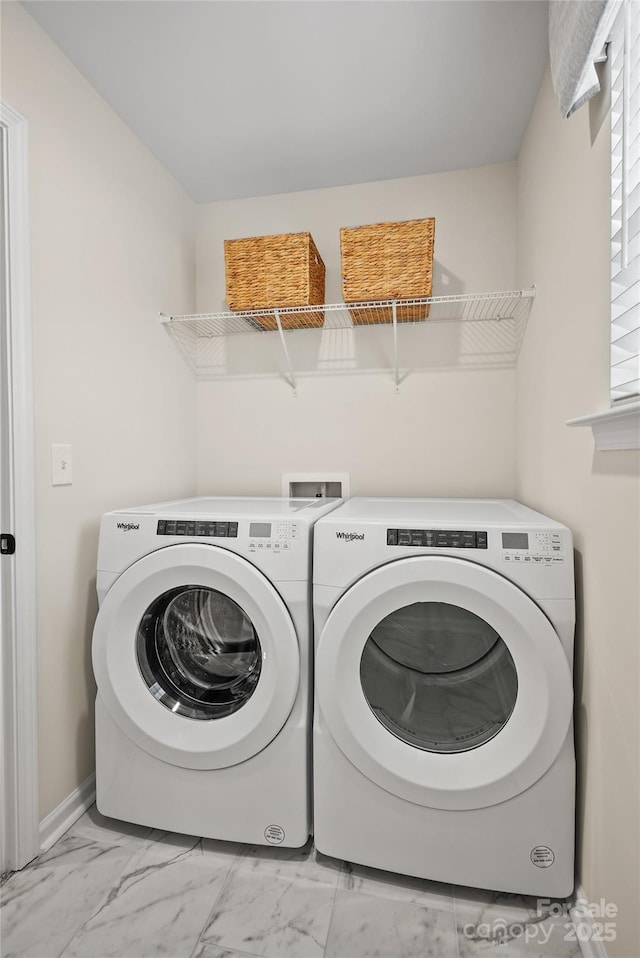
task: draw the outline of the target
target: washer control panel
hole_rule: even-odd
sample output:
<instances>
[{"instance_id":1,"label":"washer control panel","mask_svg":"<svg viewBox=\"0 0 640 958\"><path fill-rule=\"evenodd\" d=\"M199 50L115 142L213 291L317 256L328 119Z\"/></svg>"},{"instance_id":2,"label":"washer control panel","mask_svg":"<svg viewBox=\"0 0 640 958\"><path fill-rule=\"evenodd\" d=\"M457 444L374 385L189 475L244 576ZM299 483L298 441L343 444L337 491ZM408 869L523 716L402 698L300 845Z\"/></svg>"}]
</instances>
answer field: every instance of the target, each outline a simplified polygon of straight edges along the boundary
<instances>
[{"instance_id":1,"label":"washer control panel","mask_svg":"<svg viewBox=\"0 0 640 958\"><path fill-rule=\"evenodd\" d=\"M238 521L227 521L221 522L205 520L183 520L159 519L157 525L157 535L198 537L235 538L238 534Z\"/></svg>"},{"instance_id":2,"label":"washer control panel","mask_svg":"<svg viewBox=\"0 0 640 958\"><path fill-rule=\"evenodd\" d=\"M267 551L276 554L289 552L297 540L299 533L299 526L297 522L283 521L274 522L250 522L248 543L249 553Z\"/></svg>"},{"instance_id":3,"label":"washer control panel","mask_svg":"<svg viewBox=\"0 0 640 958\"><path fill-rule=\"evenodd\" d=\"M558 532L536 532L532 533L516 532L503 532L501 536L502 542L502 558L504 562L515 563L535 563L548 565L554 563L564 562L564 547L562 533Z\"/></svg>"},{"instance_id":4,"label":"washer control panel","mask_svg":"<svg viewBox=\"0 0 640 958\"><path fill-rule=\"evenodd\" d=\"M442 548L472 548L487 549L487 531L422 530L418 529L387 529L387 545L394 546Z\"/></svg>"}]
</instances>

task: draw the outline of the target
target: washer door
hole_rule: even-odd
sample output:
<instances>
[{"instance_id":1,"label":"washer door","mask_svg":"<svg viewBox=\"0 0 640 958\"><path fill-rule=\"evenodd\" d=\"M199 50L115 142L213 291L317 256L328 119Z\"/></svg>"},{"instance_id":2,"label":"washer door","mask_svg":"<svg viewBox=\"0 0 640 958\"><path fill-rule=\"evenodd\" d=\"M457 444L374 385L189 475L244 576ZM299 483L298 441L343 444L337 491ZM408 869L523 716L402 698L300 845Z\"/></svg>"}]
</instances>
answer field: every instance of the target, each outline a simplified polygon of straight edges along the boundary
<instances>
[{"instance_id":1,"label":"washer door","mask_svg":"<svg viewBox=\"0 0 640 958\"><path fill-rule=\"evenodd\" d=\"M93 639L93 665L98 689L111 716L125 734L148 753L180 767L212 769L236 765L261 751L281 730L292 709L299 685L300 659L296 633L289 612L274 587L251 563L226 550L203 544L182 544L166 547L140 559L121 574L107 594L98 613Z\"/></svg>"},{"instance_id":2,"label":"washer door","mask_svg":"<svg viewBox=\"0 0 640 958\"><path fill-rule=\"evenodd\" d=\"M514 584L485 567L456 558L420 556L394 561L364 576L343 595L329 615L318 644L315 669L318 704L329 731L347 758L368 778L391 793L418 804L435 808L468 809L494 805L522 792L540 778L554 762L567 735L571 719L573 696L571 671L559 637L540 608Z\"/></svg>"}]
</instances>

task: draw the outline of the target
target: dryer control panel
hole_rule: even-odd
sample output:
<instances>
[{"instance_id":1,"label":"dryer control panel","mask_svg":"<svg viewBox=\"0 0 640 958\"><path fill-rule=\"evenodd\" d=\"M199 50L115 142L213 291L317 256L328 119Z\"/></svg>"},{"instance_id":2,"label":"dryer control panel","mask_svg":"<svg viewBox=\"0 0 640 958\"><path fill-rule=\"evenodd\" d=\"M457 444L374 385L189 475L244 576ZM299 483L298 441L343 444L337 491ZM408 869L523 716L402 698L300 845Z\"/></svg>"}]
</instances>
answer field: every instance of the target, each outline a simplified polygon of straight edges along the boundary
<instances>
[{"instance_id":1,"label":"dryer control panel","mask_svg":"<svg viewBox=\"0 0 640 958\"><path fill-rule=\"evenodd\" d=\"M271 555L290 554L300 539L305 537L300 530L300 522L281 520L273 521L251 520L247 523L243 522L239 532L239 521L185 520L165 518L157 520L156 532L157 536L217 539L236 539L240 536L244 547L245 542L249 554L267 554Z\"/></svg>"},{"instance_id":2,"label":"dryer control panel","mask_svg":"<svg viewBox=\"0 0 640 958\"><path fill-rule=\"evenodd\" d=\"M564 555L563 538L561 532L549 531L545 532L501 532L502 558L504 562L542 563L547 564L564 562Z\"/></svg>"},{"instance_id":3,"label":"dryer control panel","mask_svg":"<svg viewBox=\"0 0 640 958\"><path fill-rule=\"evenodd\" d=\"M439 548L472 548L487 549L487 531L430 530L418 529L387 529L387 545L394 546Z\"/></svg>"},{"instance_id":4,"label":"dryer control panel","mask_svg":"<svg viewBox=\"0 0 640 958\"><path fill-rule=\"evenodd\" d=\"M269 551L273 554L289 551L298 538L299 530L299 523L288 521L279 521L275 522L250 522L248 544L250 553L264 551Z\"/></svg>"},{"instance_id":5,"label":"dryer control panel","mask_svg":"<svg viewBox=\"0 0 640 958\"><path fill-rule=\"evenodd\" d=\"M227 521L221 522L205 520L183 520L159 519L157 525L157 535L200 537L238 537L238 521Z\"/></svg>"}]
</instances>

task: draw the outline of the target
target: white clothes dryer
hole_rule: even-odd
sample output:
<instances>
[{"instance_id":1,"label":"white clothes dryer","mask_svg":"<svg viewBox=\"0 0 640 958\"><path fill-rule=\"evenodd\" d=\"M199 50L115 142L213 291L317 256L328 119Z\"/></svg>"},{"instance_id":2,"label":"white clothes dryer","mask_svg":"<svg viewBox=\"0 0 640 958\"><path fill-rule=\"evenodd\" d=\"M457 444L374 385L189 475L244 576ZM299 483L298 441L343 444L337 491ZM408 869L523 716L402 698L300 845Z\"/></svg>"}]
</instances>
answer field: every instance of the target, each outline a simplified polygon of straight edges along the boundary
<instances>
[{"instance_id":1,"label":"white clothes dryer","mask_svg":"<svg viewBox=\"0 0 640 958\"><path fill-rule=\"evenodd\" d=\"M572 668L575 609L572 539L569 529L511 500L427 499L354 499L323 518L315 529L314 580L316 706L314 721L314 832L317 848L326 854L399 873L477 887L542 896L568 897L574 888L574 812L575 766L572 719L573 693Z\"/></svg>"},{"instance_id":2,"label":"white clothes dryer","mask_svg":"<svg viewBox=\"0 0 640 958\"><path fill-rule=\"evenodd\" d=\"M97 685L96 712L97 806L106 816L162 829L227 840L298 847L307 841L311 828L310 724L311 720L311 557L313 524L341 500L202 497L107 513L101 521L97 581L99 608L92 644L93 664Z\"/></svg>"}]
</instances>

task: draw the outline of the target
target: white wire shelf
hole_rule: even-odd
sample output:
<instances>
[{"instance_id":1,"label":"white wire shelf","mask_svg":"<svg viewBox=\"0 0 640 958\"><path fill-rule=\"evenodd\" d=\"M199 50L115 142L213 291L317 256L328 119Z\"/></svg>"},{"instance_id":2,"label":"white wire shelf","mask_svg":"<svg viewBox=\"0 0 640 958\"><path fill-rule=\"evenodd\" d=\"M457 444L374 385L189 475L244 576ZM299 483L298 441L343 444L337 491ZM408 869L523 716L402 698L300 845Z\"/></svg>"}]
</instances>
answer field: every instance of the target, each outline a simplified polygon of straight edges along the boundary
<instances>
[{"instance_id":1,"label":"white wire shelf","mask_svg":"<svg viewBox=\"0 0 640 958\"><path fill-rule=\"evenodd\" d=\"M490 352L499 365L515 365L535 294L535 287L525 289L475 294L463 294L406 300L393 300L347 304L343 303L237 312L219 312L179 315L161 314L161 321L197 378L219 378L221 370L211 373L211 364L204 359L211 351L206 341L249 334L280 338L288 371L288 380L295 390L296 380L287 343L291 334L314 330L318 333L329 331L369 329L390 330L393 336L394 378L397 389L401 379L398 361L398 337L403 335L403 329L432 327L438 324L454 323L469 326L478 324L494 331Z\"/></svg>"},{"instance_id":2,"label":"white wire shelf","mask_svg":"<svg viewBox=\"0 0 640 958\"><path fill-rule=\"evenodd\" d=\"M199 339L260 332L272 332L278 329L276 315L279 314L282 327L288 331L308 329L340 329L368 325L392 324L393 300L347 304L343 303L238 312L230 311L180 315L161 315L161 321L169 328L187 325ZM524 290L445 296L395 301L400 323L466 322L482 322L527 318L535 295L535 287ZM425 307L429 307L429 318L424 318Z\"/></svg>"}]
</instances>

